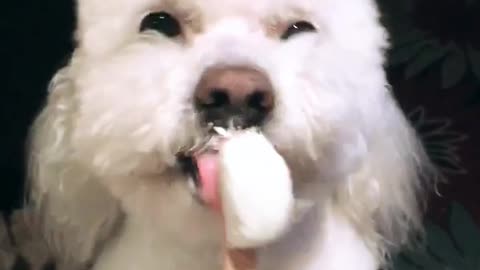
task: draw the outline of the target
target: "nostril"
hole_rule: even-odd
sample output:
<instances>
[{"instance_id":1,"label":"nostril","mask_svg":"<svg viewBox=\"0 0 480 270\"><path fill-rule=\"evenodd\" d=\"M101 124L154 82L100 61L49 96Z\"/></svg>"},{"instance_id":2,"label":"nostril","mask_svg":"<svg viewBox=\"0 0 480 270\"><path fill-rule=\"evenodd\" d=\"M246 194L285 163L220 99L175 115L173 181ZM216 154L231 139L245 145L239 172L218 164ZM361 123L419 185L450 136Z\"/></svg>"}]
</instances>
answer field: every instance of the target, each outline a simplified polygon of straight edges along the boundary
<instances>
[{"instance_id":1,"label":"nostril","mask_svg":"<svg viewBox=\"0 0 480 270\"><path fill-rule=\"evenodd\" d=\"M250 95L247 99L247 106L254 109L261 110L263 109L264 105L263 105L265 97L264 98L264 94L258 91Z\"/></svg>"},{"instance_id":2,"label":"nostril","mask_svg":"<svg viewBox=\"0 0 480 270\"><path fill-rule=\"evenodd\" d=\"M228 92L228 90L217 88L210 90L208 95L205 100L201 100L200 104L204 107L209 108L217 108L225 106L229 104L230 102Z\"/></svg>"},{"instance_id":3,"label":"nostril","mask_svg":"<svg viewBox=\"0 0 480 270\"><path fill-rule=\"evenodd\" d=\"M274 108L275 99L273 87L268 76L262 72L258 70L246 67L228 66L212 67L206 70L201 76L196 86L194 94L194 105L200 119L204 122L226 127L232 125L239 127L259 126L268 120L270 114Z\"/></svg>"},{"instance_id":4,"label":"nostril","mask_svg":"<svg viewBox=\"0 0 480 270\"><path fill-rule=\"evenodd\" d=\"M247 97L247 106L250 108L260 111L268 111L271 109L273 101L271 95L270 95L265 91L264 91L259 90L255 91Z\"/></svg>"}]
</instances>

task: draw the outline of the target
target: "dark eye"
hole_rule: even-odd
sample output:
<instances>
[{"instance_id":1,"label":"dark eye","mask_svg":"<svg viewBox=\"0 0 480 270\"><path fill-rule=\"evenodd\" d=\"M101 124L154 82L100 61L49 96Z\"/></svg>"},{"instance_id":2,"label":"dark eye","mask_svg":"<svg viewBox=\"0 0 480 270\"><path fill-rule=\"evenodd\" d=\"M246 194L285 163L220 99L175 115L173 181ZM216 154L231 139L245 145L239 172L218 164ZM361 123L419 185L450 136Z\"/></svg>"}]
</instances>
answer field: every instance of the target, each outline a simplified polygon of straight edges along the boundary
<instances>
[{"instance_id":1,"label":"dark eye","mask_svg":"<svg viewBox=\"0 0 480 270\"><path fill-rule=\"evenodd\" d=\"M311 32L315 32L316 28L310 23L306 21L299 21L290 25L284 33L282 34L281 39L286 40L295 35L300 33Z\"/></svg>"},{"instance_id":2,"label":"dark eye","mask_svg":"<svg viewBox=\"0 0 480 270\"><path fill-rule=\"evenodd\" d=\"M140 28L141 32L149 30L154 30L172 38L178 36L182 33L182 29L180 24L178 20L170 14L165 12L157 12L148 14L142 21Z\"/></svg>"}]
</instances>

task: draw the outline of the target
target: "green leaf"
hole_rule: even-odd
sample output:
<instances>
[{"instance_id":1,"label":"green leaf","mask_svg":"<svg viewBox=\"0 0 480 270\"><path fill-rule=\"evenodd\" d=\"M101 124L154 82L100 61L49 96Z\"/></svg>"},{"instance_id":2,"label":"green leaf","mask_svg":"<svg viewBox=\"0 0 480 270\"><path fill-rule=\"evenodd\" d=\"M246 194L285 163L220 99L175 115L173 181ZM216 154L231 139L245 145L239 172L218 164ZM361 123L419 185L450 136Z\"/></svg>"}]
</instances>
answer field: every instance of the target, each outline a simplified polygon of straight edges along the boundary
<instances>
[{"instance_id":1,"label":"green leaf","mask_svg":"<svg viewBox=\"0 0 480 270\"><path fill-rule=\"evenodd\" d=\"M480 80L480 51L477 50L471 47L469 47L468 50L468 56L471 69L472 72L479 82Z\"/></svg>"},{"instance_id":2,"label":"green leaf","mask_svg":"<svg viewBox=\"0 0 480 270\"><path fill-rule=\"evenodd\" d=\"M447 48L439 46L432 42L431 45L423 49L408 65L405 72L405 77L408 79L412 78L418 75L430 67L436 62L443 58L447 52Z\"/></svg>"},{"instance_id":3,"label":"green leaf","mask_svg":"<svg viewBox=\"0 0 480 270\"><path fill-rule=\"evenodd\" d=\"M393 260L393 270L418 270L418 267L416 267L410 263L408 262L400 256L399 256Z\"/></svg>"},{"instance_id":4,"label":"green leaf","mask_svg":"<svg viewBox=\"0 0 480 270\"><path fill-rule=\"evenodd\" d=\"M467 63L465 55L463 51L459 49L453 49L446 57L442 67L442 88L447 89L452 87L459 83L464 77L466 73L467 67Z\"/></svg>"},{"instance_id":5,"label":"green leaf","mask_svg":"<svg viewBox=\"0 0 480 270\"><path fill-rule=\"evenodd\" d=\"M454 269L463 269L464 263L460 253L456 248L448 233L441 228L437 225L433 224L429 224L427 228L427 238L428 248L431 253L435 256L439 258L443 261L450 266L454 266Z\"/></svg>"},{"instance_id":6,"label":"green leaf","mask_svg":"<svg viewBox=\"0 0 480 270\"><path fill-rule=\"evenodd\" d=\"M429 41L424 40L417 43L411 44L408 46L400 47L392 50L390 54L389 63L390 66L397 66L403 64L408 61L413 57L417 55L423 48L429 44Z\"/></svg>"},{"instance_id":7,"label":"green leaf","mask_svg":"<svg viewBox=\"0 0 480 270\"><path fill-rule=\"evenodd\" d=\"M472 260L476 259L480 259L480 227L476 225L467 211L461 205L457 203L453 203L449 220L450 229L455 241L467 259Z\"/></svg>"},{"instance_id":8,"label":"green leaf","mask_svg":"<svg viewBox=\"0 0 480 270\"><path fill-rule=\"evenodd\" d=\"M426 36L421 30L413 29L409 29L408 31L406 30L401 31L400 33L393 37L394 42L393 43L393 47L397 49L410 45L413 43L418 43L422 41L427 41Z\"/></svg>"},{"instance_id":9,"label":"green leaf","mask_svg":"<svg viewBox=\"0 0 480 270\"><path fill-rule=\"evenodd\" d=\"M410 252L406 255L409 260L414 264L422 269L441 269L445 267L445 266L434 257L432 256L423 249L417 249L417 250Z\"/></svg>"}]
</instances>

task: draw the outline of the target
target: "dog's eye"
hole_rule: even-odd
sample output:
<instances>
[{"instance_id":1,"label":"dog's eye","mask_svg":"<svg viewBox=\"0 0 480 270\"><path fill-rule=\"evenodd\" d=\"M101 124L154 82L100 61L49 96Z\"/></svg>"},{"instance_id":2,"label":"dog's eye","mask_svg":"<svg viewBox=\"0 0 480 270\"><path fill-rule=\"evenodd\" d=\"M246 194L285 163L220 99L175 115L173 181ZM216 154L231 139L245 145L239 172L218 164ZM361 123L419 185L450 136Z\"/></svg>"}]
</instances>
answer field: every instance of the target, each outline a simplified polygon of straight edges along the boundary
<instances>
[{"instance_id":1,"label":"dog's eye","mask_svg":"<svg viewBox=\"0 0 480 270\"><path fill-rule=\"evenodd\" d=\"M171 38L179 36L182 32L181 26L178 20L170 14L165 12L157 12L148 14L142 21L140 28L141 32L149 30L153 30L161 33Z\"/></svg>"},{"instance_id":2,"label":"dog's eye","mask_svg":"<svg viewBox=\"0 0 480 270\"><path fill-rule=\"evenodd\" d=\"M286 40L295 35L300 33L311 32L315 32L316 28L309 22L305 21L299 21L290 25L286 30L281 36L281 39Z\"/></svg>"}]
</instances>

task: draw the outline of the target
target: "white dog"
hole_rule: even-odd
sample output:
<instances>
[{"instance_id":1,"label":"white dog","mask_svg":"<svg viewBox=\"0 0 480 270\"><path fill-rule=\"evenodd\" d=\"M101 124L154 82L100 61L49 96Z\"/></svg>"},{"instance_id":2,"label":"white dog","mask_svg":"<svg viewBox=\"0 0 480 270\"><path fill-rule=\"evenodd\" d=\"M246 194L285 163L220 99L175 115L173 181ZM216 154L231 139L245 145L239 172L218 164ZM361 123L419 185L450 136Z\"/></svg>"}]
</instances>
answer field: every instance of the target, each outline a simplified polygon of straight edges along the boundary
<instances>
[{"instance_id":1,"label":"white dog","mask_svg":"<svg viewBox=\"0 0 480 270\"><path fill-rule=\"evenodd\" d=\"M394 101L388 87L383 68L387 36L378 19L377 8L372 0L119 0L78 0L77 47L68 66L58 72L52 82L48 102L32 128L32 141L30 149L30 199L42 220L46 238L53 252L66 268L92 265L94 270L220 270L221 228L217 216L192 194L188 174L179 166L188 162L187 150L208 136L208 123L222 126L231 123L242 127L257 126L284 158L292 174L295 197L314 201L315 205L280 238L257 249L259 270L373 270L385 265L390 254L408 241L411 233L421 229L421 198L428 184L421 176L431 168L416 135Z\"/></svg>"}]
</instances>

